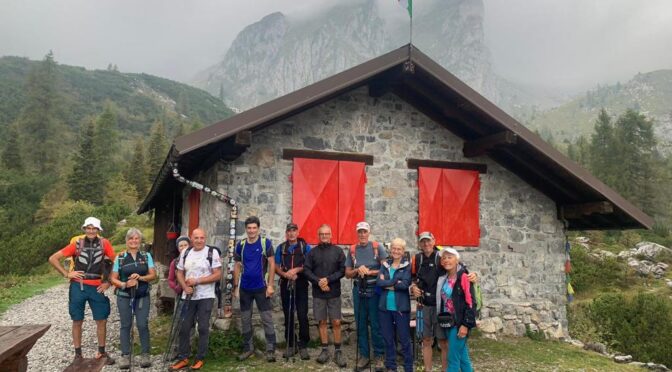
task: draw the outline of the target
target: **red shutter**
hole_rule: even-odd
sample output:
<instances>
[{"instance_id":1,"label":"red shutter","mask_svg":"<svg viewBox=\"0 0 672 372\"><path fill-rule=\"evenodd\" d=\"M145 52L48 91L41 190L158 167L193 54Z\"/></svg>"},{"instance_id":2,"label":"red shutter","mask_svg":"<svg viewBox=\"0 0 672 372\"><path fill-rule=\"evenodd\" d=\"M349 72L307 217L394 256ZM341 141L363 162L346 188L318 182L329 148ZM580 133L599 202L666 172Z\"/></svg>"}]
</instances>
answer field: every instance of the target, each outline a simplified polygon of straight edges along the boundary
<instances>
[{"instance_id":1,"label":"red shutter","mask_svg":"<svg viewBox=\"0 0 672 372\"><path fill-rule=\"evenodd\" d=\"M293 222L298 224L300 236L313 245L318 242L317 233L319 226L326 223L332 227L332 238L336 239L338 232L338 161L326 160L295 158L292 176L293 186L292 198Z\"/></svg>"},{"instance_id":2,"label":"red shutter","mask_svg":"<svg viewBox=\"0 0 672 372\"><path fill-rule=\"evenodd\" d=\"M200 199L200 190L192 189L188 197L189 209L189 219L188 224L189 228L188 235L192 235L191 234L193 230L199 227Z\"/></svg>"},{"instance_id":3,"label":"red shutter","mask_svg":"<svg viewBox=\"0 0 672 372\"><path fill-rule=\"evenodd\" d=\"M419 203L419 232L429 231L434 235L437 242L443 239L442 217L443 203L443 188L441 184L442 180L442 169L434 168L419 167L418 171Z\"/></svg>"},{"instance_id":4,"label":"red shutter","mask_svg":"<svg viewBox=\"0 0 672 372\"><path fill-rule=\"evenodd\" d=\"M365 204L365 187L366 181L365 164L358 162L340 161L339 166L338 217L338 235L334 237L336 244L353 244L357 242L356 224L364 220Z\"/></svg>"},{"instance_id":5,"label":"red shutter","mask_svg":"<svg viewBox=\"0 0 672 372\"><path fill-rule=\"evenodd\" d=\"M474 171L420 167L418 180L419 194L419 231L429 231L433 233L438 245L472 246L478 246L480 237L479 214L479 197L480 181L478 172Z\"/></svg>"},{"instance_id":6,"label":"red shutter","mask_svg":"<svg viewBox=\"0 0 672 372\"><path fill-rule=\"evenodd\" d=\"M442 169L442 175L443 197L443 241L438 244L461 246L478 246L480 237L479 214L479 197L480 181L478 171L450 169Z\"/></svg>"}]
</instances>

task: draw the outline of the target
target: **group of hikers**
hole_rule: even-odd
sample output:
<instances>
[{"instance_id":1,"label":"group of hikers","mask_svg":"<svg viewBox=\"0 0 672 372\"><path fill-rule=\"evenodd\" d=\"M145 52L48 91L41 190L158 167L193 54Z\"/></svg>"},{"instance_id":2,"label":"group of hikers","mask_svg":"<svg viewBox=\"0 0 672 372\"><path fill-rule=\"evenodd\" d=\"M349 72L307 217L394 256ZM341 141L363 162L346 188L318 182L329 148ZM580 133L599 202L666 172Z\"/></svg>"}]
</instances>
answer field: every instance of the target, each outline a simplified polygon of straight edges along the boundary
<instances>
[{"instance_id":1,"label":"group of hikers","mask_svg":"<svg viewBox=\"0 0 672 372\"><path fill-rule=\"evenodd\" d=\"M242 361L254 354L252 314L253 302L258 309L266 341L266 362L275 362L276 337L272 313L272 298L275 292L275 274L279 276L278 282L285 324L284 339L287 345L282 357L289 358L298 354L302 360L309 360L309 287L312 287L313 317L318 322L321 350L315 361L324 365L331 359L341 369L349 364L341 349L342 292L341 279L345 277L353 280L352 293L357 335L355 370L397 371L397 350L403 355L404 371L413 371L413 348L410 328L415 324L415 334L422 339L422 353L425 370L431 372L433 343L437 340L441 353L442 371L472 371L467 345L469 330L476 326L476 305L473 284L478 278L461 264L459 252L451 247L437 247L431 232L422 232L418 237L420 252L411 257L406 253L407 243L399 237L391 241L388 252L382 243L369 240L371 228L367 221L356 224L358 242L345 251L333 243L331 226L324 224L317 230L318 244L314 247L298 236L299 226L290 222L286 227L286 240L274 248L270 239L260 236L260 219L252 215L245 220L246 237L235 245L232 296L239 301L243 349L237 360ZM126 233L126 250L115 255L109 242L100 236L102 229L99 219L88 217L82 227L85 233L51 256L49 262L70 281L69 310L73 323L73 341L76 358L82 358L81 333L85 302L89 302L97 326L98 348L97 358L107 358L108 365L115 362L105 351L106 321L110 313L109 299L104 294L111 284L115 286L120 319L121 370L132 366L131 333L135 319L141 342L140 367L149 367L149 283L157 277L151 254L139 250L143 234L133 227ZM197 227L189 237L181 236L175 241L180 254L170 263L169 284L179 297L180 320L177 336L177 355L169 370L201 370L207 353L212 309L221 293L217 293L222 273L222 262L219 249L206 245L206 232ZM192 330L195 326L198 333L198 344L194 361L190 362ZM60 262L63 257L73 257L74 266L69 272ZM417 319L411 320L411 299L416 299ZM328 324L332 328L333 354L329 349ZM106 261L111 263L109 279L105 274ZM294 326L298 319L298 337Z\"/></svg>"}]
</instances>

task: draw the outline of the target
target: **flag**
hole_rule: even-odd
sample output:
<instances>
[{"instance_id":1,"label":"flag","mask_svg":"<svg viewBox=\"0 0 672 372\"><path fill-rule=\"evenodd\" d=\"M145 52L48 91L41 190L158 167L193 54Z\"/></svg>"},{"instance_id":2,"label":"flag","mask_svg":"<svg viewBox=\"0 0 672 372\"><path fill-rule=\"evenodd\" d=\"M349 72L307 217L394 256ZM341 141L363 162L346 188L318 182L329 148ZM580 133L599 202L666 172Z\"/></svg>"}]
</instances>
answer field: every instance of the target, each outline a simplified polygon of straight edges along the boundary
<instances>
[{"instance_id":1,"label":"flag","mask_svg":"<svg viewBox=\"0 0 672 372\"><path fill-rule=\"evenodd\" d=\"M399 5L400 5L406 9L407 9L408 12L410 17L412 18L413 9L412 0L398 0Z\"/></svg>"}]
</instances>

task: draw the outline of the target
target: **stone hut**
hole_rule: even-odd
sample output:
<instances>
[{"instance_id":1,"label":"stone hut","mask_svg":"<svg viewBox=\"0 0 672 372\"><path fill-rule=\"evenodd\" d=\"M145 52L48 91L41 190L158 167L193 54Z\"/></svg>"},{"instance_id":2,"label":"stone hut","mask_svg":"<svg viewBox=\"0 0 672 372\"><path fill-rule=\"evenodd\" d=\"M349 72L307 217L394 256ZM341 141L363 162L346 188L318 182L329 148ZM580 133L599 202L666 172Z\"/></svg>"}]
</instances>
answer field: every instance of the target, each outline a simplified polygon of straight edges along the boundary
<instances>
[{"instance_id":1,"label":"stone hut","mask_svg":"<svg viewBox=\"0 0 672 372\"><path fill-rule=\"evenodd\" d=\"M209 232L209 242L225 248L229 237L229 206L208 194L176 181L173 171L234 199L240 211L236 231L238 240L245 235L241 220L250 215L260 216L262 233L277 245L284 239L284 227L290 220L299 224L302 238L316 242L316 227L325 222L332 225L336 242L344 247L355 242L354 225L362 218L372 225L372 237L384 243L401 236L415 250L417 233L430 229L440 244L454 246L463 251L463 261L481 275L484 305L480 327L485 333L523 335L527 326L557 339L567 335L564 234L569 230L651 228L652 219L410 44L326 79L175 140L165 162L139 212L155 211L155 255L166 263L173 243L165 232L173 225L183 234L199 225Z\"/></svg>"}]
</instances>

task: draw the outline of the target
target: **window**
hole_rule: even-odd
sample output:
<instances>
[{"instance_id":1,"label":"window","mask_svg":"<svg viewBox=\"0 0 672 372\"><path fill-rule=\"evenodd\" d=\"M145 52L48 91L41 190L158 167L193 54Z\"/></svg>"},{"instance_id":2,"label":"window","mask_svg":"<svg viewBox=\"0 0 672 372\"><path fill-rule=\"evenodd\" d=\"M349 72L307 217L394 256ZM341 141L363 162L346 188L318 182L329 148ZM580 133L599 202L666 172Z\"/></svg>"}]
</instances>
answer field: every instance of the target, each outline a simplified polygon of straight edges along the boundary
<instances>
[{"instance_id":1,"label":"window","mask_svg":"<svg viewBox=\"0 0 672 372\"><path fill-rule=\"evenodd\" d=\"M364 220L364 200L366 179L365 170L365 164L361 162L301 158L294 158L294 164L292 176L293 187L292 194L293 222L298 224L300 229L299 235L309 243L314 244L318 243L317 230L322 224L329 224L332 229L332 244L354 244L357 240L355 228L357 222Z\"/></svg>"},{"instance_id":2,"label":"window","mask_svg":"<svg viewBox=\"0 0 672 372\"><path fill-rule=\"evenodd\" d=\"M449 169L422 167L418 167L419 207L419 231L429 231L434 234L437 245L471 246L478 246L480 237L479 214L479 193L480 185L479 172L475 170Z\"/></svg>"}]
</instances>

